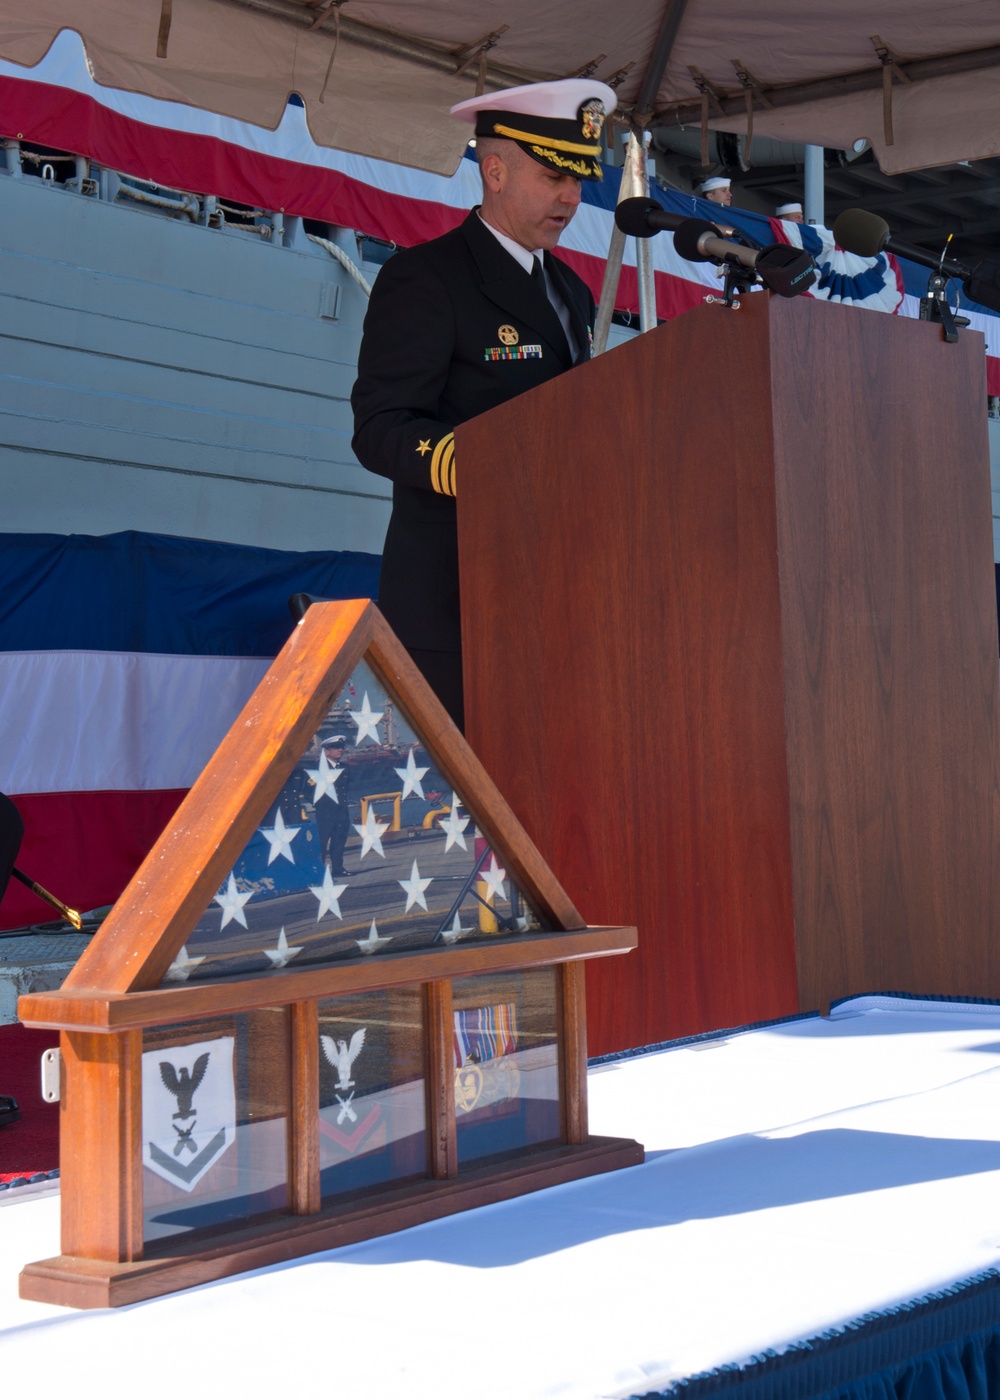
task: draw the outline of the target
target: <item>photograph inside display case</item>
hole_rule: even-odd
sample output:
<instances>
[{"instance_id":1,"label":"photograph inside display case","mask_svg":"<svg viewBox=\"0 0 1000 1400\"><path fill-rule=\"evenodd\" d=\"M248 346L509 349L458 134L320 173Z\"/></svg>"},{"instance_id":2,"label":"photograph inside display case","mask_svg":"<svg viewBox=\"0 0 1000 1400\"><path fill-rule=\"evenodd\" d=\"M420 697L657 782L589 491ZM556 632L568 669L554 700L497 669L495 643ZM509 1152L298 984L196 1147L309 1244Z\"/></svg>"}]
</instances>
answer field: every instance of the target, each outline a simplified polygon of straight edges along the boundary
<instances>
[{"instance_id":1,"label":"photograph inside display case","mask_svg":"<svg viewBox=\"0 0 1000 1400\"><path fill-rule=\"evenodd\" d=\"M470 817L462 795L445 778L399 702L392 697L364 659L357 664L270 807L166 973L163 984L237 977L358 957L385 956L543 930L543 924Z\"/></svg>"}]
</instances>

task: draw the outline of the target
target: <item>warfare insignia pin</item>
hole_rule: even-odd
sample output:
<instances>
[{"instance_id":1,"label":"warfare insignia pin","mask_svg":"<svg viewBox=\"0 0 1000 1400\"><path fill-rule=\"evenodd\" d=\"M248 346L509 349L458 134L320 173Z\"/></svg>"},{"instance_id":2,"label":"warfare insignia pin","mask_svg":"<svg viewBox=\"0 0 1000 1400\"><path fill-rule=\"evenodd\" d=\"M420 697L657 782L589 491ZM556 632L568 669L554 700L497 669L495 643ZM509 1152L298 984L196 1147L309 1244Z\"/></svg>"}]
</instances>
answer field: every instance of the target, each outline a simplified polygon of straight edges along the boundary
<instances>
[{"instance_id":1,"label":"warfare insignia pin","mask_svg":"<svg viewBox=\"0 0 1000 1400\"><path fill-rule=\"evenodd\" d=\"M519 334L513 326L505 324L499 327L497 334L499 339L503 345L508 346L517 345L519 341Z\"/></svg>"},{"instance_id":2,"label":"warfare insignia pin","mask_svg":"<svg viewBox=\"0 0 1000 1400\"><path fill-rule=\"evenodd\" d=\"M578 114L581 124L583 138L590 140L598 140L601 135L606 115L606 110L604 104L600 99L594 98L582 104Z\"/></svg>"}]
</instances>

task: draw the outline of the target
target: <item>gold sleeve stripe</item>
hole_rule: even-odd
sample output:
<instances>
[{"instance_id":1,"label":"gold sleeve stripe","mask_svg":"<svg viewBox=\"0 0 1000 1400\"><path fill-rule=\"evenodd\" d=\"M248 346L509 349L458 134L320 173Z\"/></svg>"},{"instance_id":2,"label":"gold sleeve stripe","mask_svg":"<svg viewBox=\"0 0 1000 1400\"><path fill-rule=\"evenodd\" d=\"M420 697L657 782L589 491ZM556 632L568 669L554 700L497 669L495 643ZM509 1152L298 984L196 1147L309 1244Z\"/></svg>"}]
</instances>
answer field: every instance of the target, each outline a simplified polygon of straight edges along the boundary
<instances>
[{"instance_id":1,"label":"gold sleeve stripe","mask_svg":"<svg viewBox=\"0 0 1000 1400\"><path fill-rule=\"evenodd\" d=\"M454 443L452 438L442 458L441 475L443 493L455 497L455 484Z\"/></svg>"},{"instance_id":2,"label":"gold sleeve stripe","mask_svg":"<svg viewBox=\"0 0 1000 1400\"><path fill-rule=\"evenodd\" d=\"M496 135L527 142L546 148L576 154L598 157L602 147L598 144L588 144L572 143L553 138L540 136L496 124L493 131Z\"/></svg>"},{"instance_id":3,"label":"gold sleeve stripe","mask_svg":"<svg viewBox=\"0 0 1000 1400\"><path fill-rule=\"evenodd\" d=\"M436 444L433 453L430 468L430 473L432 489L438 494L455 494L448 490L446 463L453 456L454 444L454 433L449 433Z\"/></svg>"}]
</instances>

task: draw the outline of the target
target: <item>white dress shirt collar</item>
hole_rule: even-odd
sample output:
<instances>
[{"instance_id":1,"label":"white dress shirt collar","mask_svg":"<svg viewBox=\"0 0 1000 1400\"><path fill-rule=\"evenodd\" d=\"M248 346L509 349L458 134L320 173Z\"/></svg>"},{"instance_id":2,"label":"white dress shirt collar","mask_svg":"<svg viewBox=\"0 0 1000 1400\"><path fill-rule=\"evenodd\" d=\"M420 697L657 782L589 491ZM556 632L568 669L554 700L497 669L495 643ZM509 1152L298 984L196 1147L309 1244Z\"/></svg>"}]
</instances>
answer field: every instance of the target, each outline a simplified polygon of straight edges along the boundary
<instances>
[{"instance_id":1,"label":"white dress shirt collar","mask_svg":"<svg viewBox=\"0 0 1000 1400\"><path fill-rule=\"evenodd\" d=\"M481 222L493 235L501 245L519 264L530 276L534 257L543 258L543 250L528 251L514 240L502 233L486 220L478 213Z\"/></svg>"}]
</instances>

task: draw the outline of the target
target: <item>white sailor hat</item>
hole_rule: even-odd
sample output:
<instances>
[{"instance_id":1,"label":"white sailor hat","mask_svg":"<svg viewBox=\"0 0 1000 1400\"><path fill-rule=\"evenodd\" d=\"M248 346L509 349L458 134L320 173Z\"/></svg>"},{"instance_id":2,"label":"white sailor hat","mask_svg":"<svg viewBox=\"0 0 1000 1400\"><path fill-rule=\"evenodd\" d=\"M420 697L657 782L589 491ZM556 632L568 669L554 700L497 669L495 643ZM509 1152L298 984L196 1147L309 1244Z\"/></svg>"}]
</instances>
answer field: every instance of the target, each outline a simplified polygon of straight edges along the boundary
<instances>
[{"instance_id":1,"label":"white sailor hat","mask_svg":"<svg viewBox=\"0 0 1000 1400\"><path fill-rule=\"evenodd\" d=\"M723 177L712 177L702 182L699 188L702 194L706 194L714 190L731 186L730 178Z\"/></svg>"},{"instance_id":2,"label":"white sailor hat","mask_svg":"<svg viewBox=\"0 0 1000 1400\"><path fill-rule=\"evenodd\" d=\"M605 119L614 111L617 101L615 91L605 84L589 79L570 78L506 89L466 100L451 107L451 116L474 123L476 137L499 137L513 140L529 155L540 163L580 179L601 180L601 135Z\"/></svg>"},{"instance_id":3,"label":"white sailor hat","mask_svg":"<svg viewBox=\"0 0 1000 1400\"><path fill-rule=\"evenodd\" d=\"M799 202L790 202L777 206L775 213L777 217L803 212L803 205Z\"/></svg>"}]
</instances>

